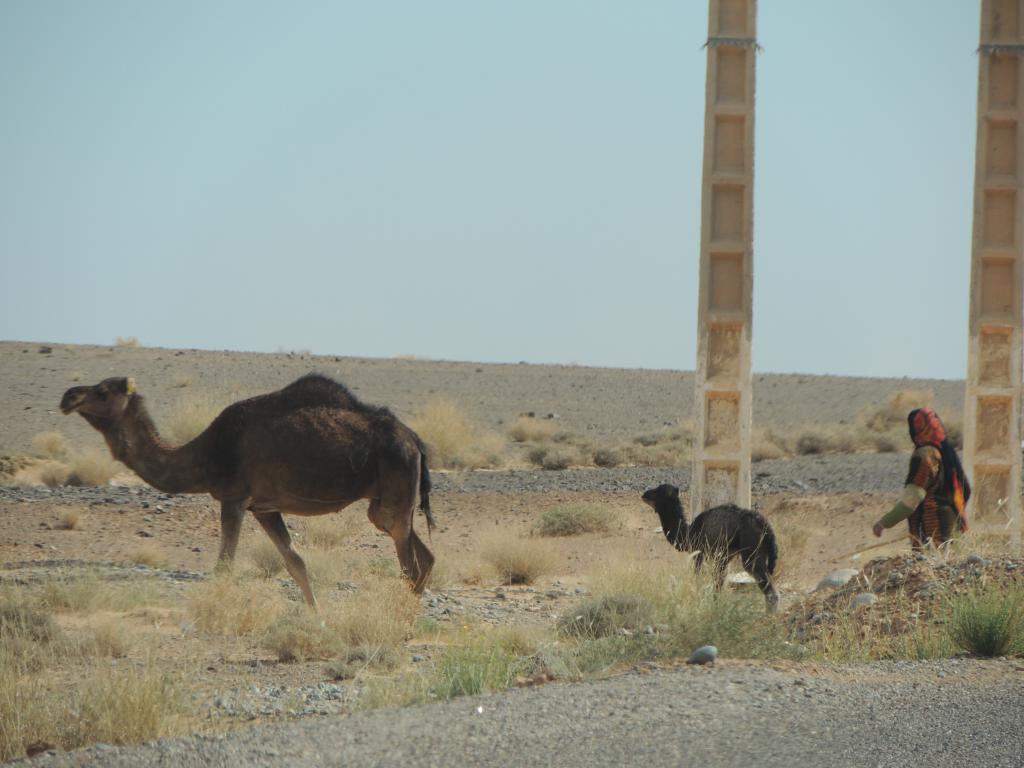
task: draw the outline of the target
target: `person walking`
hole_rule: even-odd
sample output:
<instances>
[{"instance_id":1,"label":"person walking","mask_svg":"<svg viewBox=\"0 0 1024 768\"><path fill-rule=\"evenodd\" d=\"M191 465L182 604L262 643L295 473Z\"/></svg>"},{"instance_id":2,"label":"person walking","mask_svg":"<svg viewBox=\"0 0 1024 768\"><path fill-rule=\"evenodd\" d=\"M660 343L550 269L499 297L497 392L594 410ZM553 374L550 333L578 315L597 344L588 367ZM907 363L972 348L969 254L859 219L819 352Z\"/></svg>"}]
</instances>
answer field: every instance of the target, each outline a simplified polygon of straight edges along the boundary
<instances>
[{"instance_id":1,"label":"person walking","mask_svg":"<svg viewBox=\"0 0 1024 768\"><path fill-rule=\"evenodd\" d=\"M883 531L904 520L908 521L912 550L917 551L930 544L937 547L947 543L955 536L968 530L966 506L971 494L970 485L955 449L947 438L945 429L937 414L931 408L918 408L908 414L909 435L915 446L904 489L897 504L875 523L872 530L876 537L880 537Z\"/></svg>"}]
</instances>

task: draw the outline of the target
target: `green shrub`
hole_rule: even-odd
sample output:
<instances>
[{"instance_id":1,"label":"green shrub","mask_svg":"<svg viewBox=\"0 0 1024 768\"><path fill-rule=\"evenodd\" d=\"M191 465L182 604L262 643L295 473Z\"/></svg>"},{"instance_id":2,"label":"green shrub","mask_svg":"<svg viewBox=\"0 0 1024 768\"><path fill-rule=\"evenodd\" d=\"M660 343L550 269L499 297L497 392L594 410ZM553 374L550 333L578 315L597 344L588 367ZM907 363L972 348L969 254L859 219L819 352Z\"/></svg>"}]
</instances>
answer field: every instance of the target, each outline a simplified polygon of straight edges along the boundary
<instances>
[{"instance_id":1,"label":"green shrub","mask_svg":"<svg viewBox=\"0 0 1024 768\"><path fill-rule=\"evenodd\" d=\"M1018 587L1006 592L995 589L980 590L963 595L954 600L950 625L950 635L958 647L975 655L990 657L1024 654L1024 589Z\"/></svg>"},{"instance_id":2,"label":"green shrub","mask_svg":"<svg viewBox=\"0 0 1024 768\"><path fill-rule=\"evenodd\" d=\"M512 686L518 677L530 674L536 667L536 661L533 657L533 648L524 647L521 635L508 632L494 631L482 636L458 642L450 646L435 671L430 690L438 698L446 699L501 690Z\"/></svg>"}]
</instances>

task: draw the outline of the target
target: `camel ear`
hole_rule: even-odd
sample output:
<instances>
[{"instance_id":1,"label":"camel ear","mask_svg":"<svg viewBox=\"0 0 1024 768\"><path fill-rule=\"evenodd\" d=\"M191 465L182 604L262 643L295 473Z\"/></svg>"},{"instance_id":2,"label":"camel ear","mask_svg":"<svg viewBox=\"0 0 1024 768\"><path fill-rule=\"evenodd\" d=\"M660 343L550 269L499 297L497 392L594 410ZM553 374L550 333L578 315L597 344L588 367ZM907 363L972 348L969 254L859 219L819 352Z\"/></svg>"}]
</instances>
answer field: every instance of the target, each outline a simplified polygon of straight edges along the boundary
<instances>
[{"instance_id":1,"label":"camel ear","mask_svg":"<svg viewBox=\"0 0 1024 768\"><path fill-rule=\"evenodd\" d=\"M136 391L136 387L135 382L133 377L128 377L125 382L125 391L127 395L133 395Z\"/></svg>"}]
</instances>

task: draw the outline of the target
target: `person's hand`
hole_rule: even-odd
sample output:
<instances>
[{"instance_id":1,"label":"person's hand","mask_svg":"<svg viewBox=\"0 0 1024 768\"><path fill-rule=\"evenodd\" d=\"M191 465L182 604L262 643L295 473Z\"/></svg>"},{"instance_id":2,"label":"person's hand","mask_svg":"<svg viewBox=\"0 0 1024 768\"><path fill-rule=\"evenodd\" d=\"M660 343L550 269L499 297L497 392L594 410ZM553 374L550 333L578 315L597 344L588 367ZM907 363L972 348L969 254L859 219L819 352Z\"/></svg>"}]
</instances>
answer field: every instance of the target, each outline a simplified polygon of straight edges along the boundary
<instances>
[{"instance_id":1,"label":"person's hand","mask_svg":"<svg viewBox=\"0 0 1024 768\"><path fill-rule=\"evenodd\" d=\"M872 530L875 537L881 537L883 532L885 529L881 521L878 521L874 523Z\"/></svg>"}]
</instances>

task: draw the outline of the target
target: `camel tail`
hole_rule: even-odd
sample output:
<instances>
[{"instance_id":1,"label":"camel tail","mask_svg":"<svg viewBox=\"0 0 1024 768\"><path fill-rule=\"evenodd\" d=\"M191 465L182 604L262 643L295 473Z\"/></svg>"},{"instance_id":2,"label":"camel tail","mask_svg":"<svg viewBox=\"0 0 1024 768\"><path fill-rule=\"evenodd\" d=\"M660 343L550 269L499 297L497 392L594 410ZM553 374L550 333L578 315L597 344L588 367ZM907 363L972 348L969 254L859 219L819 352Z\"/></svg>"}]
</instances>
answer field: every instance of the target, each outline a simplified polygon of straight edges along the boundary
<instances>
[{"instance_id":1,"label":"camel tail","mask_svg":"<svg viewBox=\"0 0 1024 768\"><path fill-rule=\"evenodd\" d=\"M419 485L420 499L420 508L426 518L428 529L428 533L432 532L435 524L430 507L429 496L431 488L431 482L429 473L426 449L421 441L417 441L420 449L420 481Z\"/></svg>"}]
</instances>

